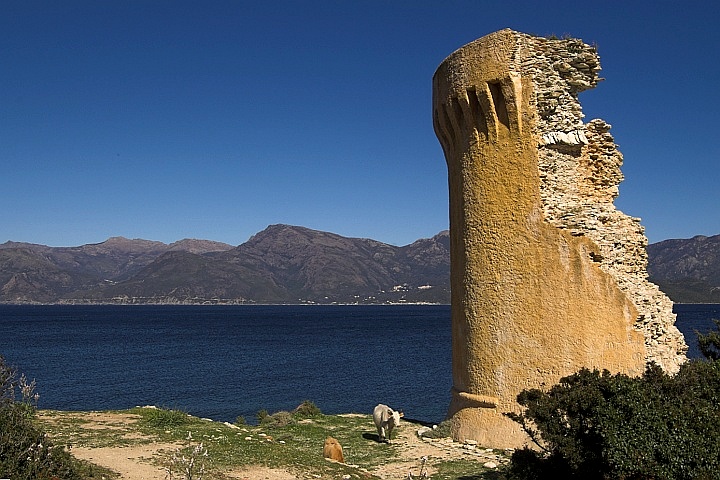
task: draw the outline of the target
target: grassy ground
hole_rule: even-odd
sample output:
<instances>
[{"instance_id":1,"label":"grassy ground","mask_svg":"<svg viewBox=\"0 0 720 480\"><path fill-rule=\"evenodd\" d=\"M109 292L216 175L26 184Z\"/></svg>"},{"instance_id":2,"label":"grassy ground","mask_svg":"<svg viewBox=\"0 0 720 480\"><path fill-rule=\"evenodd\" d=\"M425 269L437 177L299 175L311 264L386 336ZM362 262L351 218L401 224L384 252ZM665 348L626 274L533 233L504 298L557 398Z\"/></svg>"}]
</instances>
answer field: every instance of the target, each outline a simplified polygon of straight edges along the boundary
<instances>
[{"instance_id":1,"label":"grassy ground","mask_svg":"<svg viewBox=\"0 0 720 480\"><path fill-rule=\"evenodd\" d=\"M469 456L459 448L442 450L416 437L417 426L405 422L397 436L390 444L379 442L370 415L323 415L315 408L301 408L296 412L282 412L265 416L260 425L233 425L200 419L175 410L140 408L119 412L74 412L42 411L38 417L56 444L76 449L147 446L147 455L143 461L165 468L176 479L188 479L191 472L196 479L202 465L206 479L220 479L239 478L235 475L248 465L291 472L296 478L319 479L369 479L406 478L409 470L419 475L421 456L428 457L427 464L433 480L476 480L501 478L499 472L482 467L484 459ZM346 464L331 462L322 457L322 446L327 436L335 437L343 447Z\"/></svg>"}]
</instances>

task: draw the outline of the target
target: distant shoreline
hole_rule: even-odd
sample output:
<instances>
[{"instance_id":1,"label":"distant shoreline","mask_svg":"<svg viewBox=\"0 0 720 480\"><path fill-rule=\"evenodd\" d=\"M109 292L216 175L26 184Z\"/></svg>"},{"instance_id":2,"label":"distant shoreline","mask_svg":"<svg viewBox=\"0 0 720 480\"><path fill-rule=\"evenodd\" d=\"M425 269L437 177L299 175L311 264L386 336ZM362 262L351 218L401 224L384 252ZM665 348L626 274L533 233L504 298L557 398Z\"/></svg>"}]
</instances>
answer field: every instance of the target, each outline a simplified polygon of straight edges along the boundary
<instances>
[{"instance_id":1,"label":"distant shoreline","mask_svg":"<svg viewBox=\"0 0 720 480\"><path fill-rule=\"evenodd\" d=\"M127 302L103 302L77 301L75 302L53 302L49 303L35 302L0 302L0 306L400 306L404 305L413 306L420 306L424 305L433 306L451 306L451 303L433 302L400 302L366 303L353 302L353 303L334 302L328 303L313 303L309 302L291 303L276 303L219 301L215 302L211 301L199 302L139 302L135 303ZM720 303L706 302L673 302L674 305L720 305Z\"/></svg>"},{"instance_id":2,"label":"distant shoreline","mask_svg":"<svg viewBox=\"0 0 720 480\"><path fill-rule=\"evenodd\" d=\"M56 302L50 303L28 302L24 303L12 302L0 302L0 306L311 306L414 306L450 306L450 303L414 302L398 302L376 303L342 303L338 302L328 303L270 303L248 302L237 303L223 302L207 302L199 303L191 302L187 303L183 302L158 302L136 303L83 302Z\"/></svg>"}]
</instances>

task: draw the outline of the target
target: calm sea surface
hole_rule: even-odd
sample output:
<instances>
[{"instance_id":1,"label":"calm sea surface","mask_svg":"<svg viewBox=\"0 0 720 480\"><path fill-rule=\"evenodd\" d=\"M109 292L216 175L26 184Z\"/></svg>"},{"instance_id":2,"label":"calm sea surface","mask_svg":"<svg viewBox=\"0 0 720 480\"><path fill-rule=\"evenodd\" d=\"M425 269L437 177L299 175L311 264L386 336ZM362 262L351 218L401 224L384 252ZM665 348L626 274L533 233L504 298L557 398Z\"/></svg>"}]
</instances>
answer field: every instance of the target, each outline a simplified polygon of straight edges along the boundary
<instances>
[{"instance_id":1,"label":"calm sea surface","mask_svg":"<svg viewBox=\"0 0 720 480\"><path fill-rule=\"evenodd\" d=\"M126 409L137 405L154 405L182 409L195 415L230 422L241 416L252 422L258 410L290 410L305 400L312 400L324 413L369 412L379 401L403 410L408 418L437 422L444 418L450 397L451 367L450 306L0 306L0 355L36 382L42 408L70 410ZM690 356L699 357L693 330L705 332L713 328L712 318L720 318L720 305L676 305L678 326L691 346Z\"/></svg>"}]
</instances>

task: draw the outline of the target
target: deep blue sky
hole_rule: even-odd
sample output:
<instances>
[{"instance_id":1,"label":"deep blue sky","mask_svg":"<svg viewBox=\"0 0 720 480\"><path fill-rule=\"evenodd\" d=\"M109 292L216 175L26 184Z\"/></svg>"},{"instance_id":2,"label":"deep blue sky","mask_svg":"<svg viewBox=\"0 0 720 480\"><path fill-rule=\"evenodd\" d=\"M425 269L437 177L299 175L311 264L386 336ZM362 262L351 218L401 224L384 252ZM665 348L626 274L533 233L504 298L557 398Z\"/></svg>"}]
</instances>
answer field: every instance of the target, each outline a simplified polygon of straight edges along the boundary
<instances>
[{"instance_id":1,"label":"deep blue sky","mask_svg":"<svg viewBox=\"0 0 720 480\"><path fill-rule=\"evenodd\" d=\"M602 118L614 126L612 132L625 158L625 176L616 205L627 214L642 218L650 241L720 233L720 181L718 129L720 125L720 5L715 1L601 1L581 2L425 1L271 1L7 0L0 7L0 243L8 239L63 247L100 242L113 235L171 242L185 238L205 238L238 245L269 224L284 223L403 245L448 228L446 166L431 124L431 78L438 64L455 49L494 30L509 28L540 35L571 35L598 45L605 81L580 96L587 119Z\"/></svg>"}]
</instances>

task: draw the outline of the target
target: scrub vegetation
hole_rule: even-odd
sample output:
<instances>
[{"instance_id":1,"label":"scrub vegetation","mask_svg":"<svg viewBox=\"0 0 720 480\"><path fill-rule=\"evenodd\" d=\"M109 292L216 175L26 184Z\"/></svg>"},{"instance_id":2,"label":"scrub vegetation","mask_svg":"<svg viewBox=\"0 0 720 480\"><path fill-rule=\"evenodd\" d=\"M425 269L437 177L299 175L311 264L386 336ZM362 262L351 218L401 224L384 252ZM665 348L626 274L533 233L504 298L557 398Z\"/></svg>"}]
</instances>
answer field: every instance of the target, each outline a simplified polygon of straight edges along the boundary
<instances>
[{"instance_id":1,"label":"scrub vegetation","mask_svg":"<svg viewBox=\"0 0 720 480\"><path fill-rule=\"evenodd\" d=\"M720 337L716 331L699 336L699 344L707 359L686 362L675 376L668 375L655 364L649 364L641 378L584 369L563 379L548 391L534 389L523 391L517 401L527 409L520 415L508 414L519 423L536 443L540 450L525 449L516 451L512 457L509 478L526 480L559 478L608 479L720 479L720 361L717 354L720 349Z\"/></svg>"},{"instance_id":2,"label":"scrub vegetation","mask_svg":"<svg viewBox=\"0 0 720 480\"><path fill-rule=\"evenodd\" d=\"M65 480L98 479L111 473L89 463L76 460L63 448L53 443L35 421L36 407L39 396L35 391L35 382L29 382L25 376L6 364L4 357L0 356L0 478L9 478L13 480L46 480L61 479Z\"/></svg>"}]
</instances>

